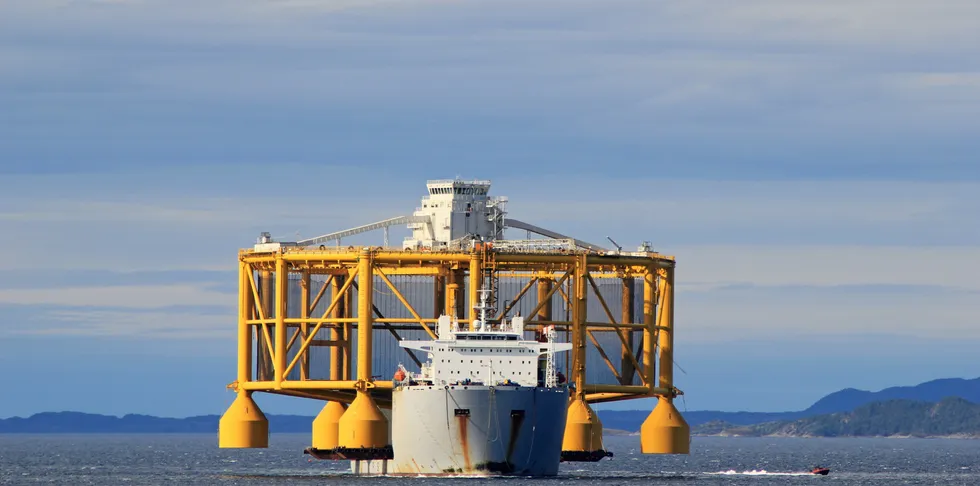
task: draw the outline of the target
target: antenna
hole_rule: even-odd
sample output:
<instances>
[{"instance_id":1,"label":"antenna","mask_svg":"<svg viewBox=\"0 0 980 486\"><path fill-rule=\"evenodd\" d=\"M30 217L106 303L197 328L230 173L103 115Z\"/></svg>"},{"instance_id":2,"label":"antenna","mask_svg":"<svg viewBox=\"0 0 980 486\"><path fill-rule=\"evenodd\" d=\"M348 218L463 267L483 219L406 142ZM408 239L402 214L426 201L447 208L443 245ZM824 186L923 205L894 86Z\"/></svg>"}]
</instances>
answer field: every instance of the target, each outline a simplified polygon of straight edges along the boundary
<instances>
[{"instance_id":1,"label":"antenna","mask_svg":"<svg viewBox=\"0 0 980 486\"><path fill-rule=\"evenodd\" d=\"M616 248L617 246L618 251L622 252L622 247L615 241L609 236L607 236L607 238Z\"/></svg>"}]
</instances>

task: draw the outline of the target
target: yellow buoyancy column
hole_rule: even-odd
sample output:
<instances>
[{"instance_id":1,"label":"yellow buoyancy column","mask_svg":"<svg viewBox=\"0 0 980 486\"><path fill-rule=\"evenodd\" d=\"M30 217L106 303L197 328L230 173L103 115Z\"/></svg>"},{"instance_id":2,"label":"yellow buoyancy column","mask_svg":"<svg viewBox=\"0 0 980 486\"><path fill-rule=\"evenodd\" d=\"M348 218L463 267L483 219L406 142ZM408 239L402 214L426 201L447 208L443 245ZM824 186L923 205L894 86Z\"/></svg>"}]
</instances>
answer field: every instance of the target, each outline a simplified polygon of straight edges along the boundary
<instances>
[{"instance_id":1,"label":"yellow buoyancy column","mask_svg":"<svg viewBox=\"0 0 980 486\"><path fill-rule=\"evenodd\" d=\"M374 387L371 382L373 309L372 297L373 291L373 254L366 248L360 252L358 263L358 277L359 281L358 296L357 372L358 376L356 397L339 420L339 448L366 449L383 448L388 446L388 422L369 393L369 389Z\"/></svg>"},{"instance_id":2,"label":"yellow buoyancy column","mask_svg":"<svg viewBox=\"0 0 980 486\"><path fill-rule=\"evenodd\" d=\"M269 422L257 405L252 399L249 392L241 391L219 421L219 448L268 448L269 428Z\"/></svg>"},{"instance_id":3,"label":"yellow buoyancy column","mask_svg":"<svg viewBox=\"0 0 980 486\"><path fill-rule=\"evenodd\" d=\"M660 397L657 405L641 426L641 452L645 454L689 454L690 448L690 427L670 400L664 397Z\"/></svg>"},{"instance_id":4,"label":"yellow buoyancy column","mask_svg":"<svg viewBox=\"0 0 980 486\"><path fill-rule=\"evenodd\" d=\"M583 453L587 454L603 450L602 435L602 424L598 416L585 401L580 398L575 398L570 403L568 408L562 448L563 454L567 456L571 453Z\"/></svg>"},{"instance_id":5,"label":"yellow buoyancy column","mask_svg":"<svg viewBox=\"0 0 980 486\"><path fill-rule=\"evenodd\" d=\"M343 414L339 421L339 447L359 449L382 448L388 445L388 424L387 420L378 407L372 397L368 393L359 391L355 399Z\"/></svg>"},{"instance_id":6,"label":"yellow buoyancy column","mask_svg":"<svg viewBox=\"0 0 980 486\"><path fill-rule=\"evenodd\" d=\"M339 444L339 427L340 421L345 412L346 408L342 403L334 401L328 401L313 422L312 429L312 449L329 450L337 448Z\"/></svg>"}]
</instances>

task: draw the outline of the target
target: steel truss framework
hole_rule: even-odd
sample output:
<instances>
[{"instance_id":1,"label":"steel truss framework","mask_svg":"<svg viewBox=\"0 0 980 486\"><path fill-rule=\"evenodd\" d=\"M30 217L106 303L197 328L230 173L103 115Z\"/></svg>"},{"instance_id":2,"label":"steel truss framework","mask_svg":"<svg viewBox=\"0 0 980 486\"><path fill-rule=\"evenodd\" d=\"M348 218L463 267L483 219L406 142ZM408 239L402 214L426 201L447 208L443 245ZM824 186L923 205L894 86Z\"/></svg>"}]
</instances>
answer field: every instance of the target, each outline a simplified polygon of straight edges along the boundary
<instances>
[{"instance_id":1,"label":"steel truss framework","mask_svg":"<svg viewBox=\"0 0 980 486\"><path fill-rule=\"evenodd\" d=\"M520 291L509 299L497 319L527 299L533 285L537 298L524 327L533 331L550 325L566 333L573 345L568 371L577 396L593 403L659 396L671 399L682 393L673 386L674 290L675 258L654 253L638 256L605 255L575 251L546 254L512 253L481 245L468 253L414 252L368 247L349 247L345 250L285 247L273 252L239 251L238 379L228 386L236 390L257 391L351 403L359 390L369 392L381 407L390 409L392 381L376 379L372 372L372 330L384 330L400 340L399 330L423 331L432 338L439 313L458 315L461 323L473 324L475 310L464 310L464 302L477 302L477 293L487 276L527 279ZM432 278L433 315L421 316L390 277L394 276L427 276ZM618 384L586 383L586 343L592 343L604 362L587 365L609 367ZM410 317L383 317L373 302L375 290L391 293L402 304ZM621 313L616 316L596 281L600 279L618 279L622 282ZM329 379L311 379L310 360L314 348L329 347ZM607 322L598 322L587 315L589 297L595 297ZM561 299L571 311L567 320L553 318L551 302ZM642 314L634 317L634 282L642 281ZM299 302L289 303L289 279L300 280ZM596 334L615 335L618 349L602 346ZM326 280L314 293L311 276ZM420 358L403 350L407 359L419 364ZM618 352L619 367L608 357Z\"/></svg>"}]
</instances>

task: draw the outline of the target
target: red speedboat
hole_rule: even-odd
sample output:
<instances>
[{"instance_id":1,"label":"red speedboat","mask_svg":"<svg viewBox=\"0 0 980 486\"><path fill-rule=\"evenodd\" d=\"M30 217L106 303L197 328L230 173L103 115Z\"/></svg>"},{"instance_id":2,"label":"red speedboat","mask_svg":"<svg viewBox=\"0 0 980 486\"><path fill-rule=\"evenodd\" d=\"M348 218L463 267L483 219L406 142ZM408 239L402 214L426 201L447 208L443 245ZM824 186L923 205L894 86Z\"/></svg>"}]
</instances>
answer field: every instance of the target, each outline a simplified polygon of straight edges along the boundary
<instances>
[{"instance_id":1,"label":"red speedboat","mask_svg":"<svg viewBox=\"0 0 980 486\"><path fill-rule=\"evenodd\" d=\"M815 467L811 470L811 474L820 475L828 475L830 471L829 468L821 467Z\"/></svg>"}]
</instances>

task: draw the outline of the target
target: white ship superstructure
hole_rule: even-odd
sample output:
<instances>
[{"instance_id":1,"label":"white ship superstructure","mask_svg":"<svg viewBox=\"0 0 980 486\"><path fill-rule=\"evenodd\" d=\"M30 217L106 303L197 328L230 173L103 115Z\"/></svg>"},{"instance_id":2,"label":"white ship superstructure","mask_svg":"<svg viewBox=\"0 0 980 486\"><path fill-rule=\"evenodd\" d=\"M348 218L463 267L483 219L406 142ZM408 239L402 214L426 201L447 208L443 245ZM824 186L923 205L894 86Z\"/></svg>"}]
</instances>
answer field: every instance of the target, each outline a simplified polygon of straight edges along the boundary
<instances>
[{"instance_id":1,"label":"white ship superstructure","mask_svg":"<svg viewBox=\"0 0 980 486\"><path fill-rule=\"evenodd\" d=\"M401 368L396 375L392 411L392 433L393 461L356 461L351 465L356 473L421 474L504 474L546 476L558 473L569 392L554 368L554 353L571 350L571 344L556 342L553 328L542 330L539 340L525 340L523 318L518 316L493 327L486 317L487 290L481 293L481 317L470 330L460 330L458 322L450 316L439 317L438 339L430 341L401 341L400 346L428 353L428 358L417 374Z\"/></svg>"},{"instance_id":2,"label":"white ship superstructure","mask_svg":"<svg viewBox=\"0 0 980 486\"><path fill-rule=\"evenodd\" d=\"M457 321L448 316L441 316L438 323L438 339L433 341L400 341L400 347L427 352L429 357L418 374L407 374L409 381L434 385L462 385L519 386L528 387L547 386L545 382L555 384L554 368L551 369L552 379L548 379L547 358L557 352L571 350L571 344L554 342L554 329L545 329L542 341L524 340L524 319L519 316L512 318L509 323L505 321L495 328L486 320L486 309L481 307L481 320L475 323L473 331L461 331ZM482 297L486 299L487 291L482 291Z\"/></svg>"}]
</instances>

